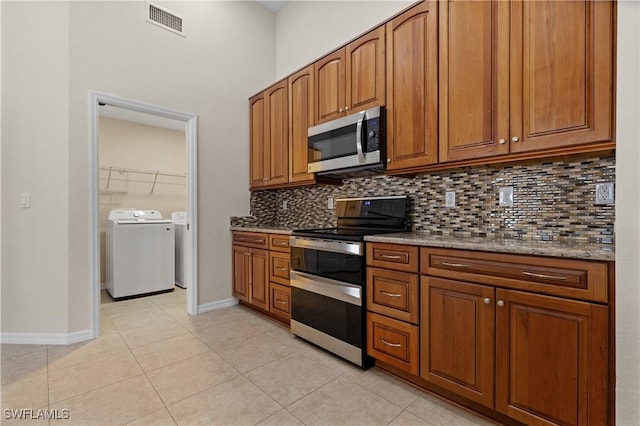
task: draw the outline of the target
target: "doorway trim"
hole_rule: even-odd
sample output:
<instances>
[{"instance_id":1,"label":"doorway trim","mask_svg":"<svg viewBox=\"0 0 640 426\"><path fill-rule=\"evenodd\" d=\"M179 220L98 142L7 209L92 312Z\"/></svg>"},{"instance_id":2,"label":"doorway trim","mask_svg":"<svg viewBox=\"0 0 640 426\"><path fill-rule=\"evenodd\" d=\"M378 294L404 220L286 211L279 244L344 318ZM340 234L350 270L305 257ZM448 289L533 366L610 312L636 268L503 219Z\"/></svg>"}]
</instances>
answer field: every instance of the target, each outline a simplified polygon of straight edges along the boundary
<instances>
[{"instance_id":1,"label":"doorway trim","mask_svg":"<svg viewBox=\"0 0 640 426\"><path fill-rule=\"evenodd\" d=\"M91 90L89 97L90 125L90 147L89 151L90 159L90 212L91 226L90 249L90 289L89 294L90 298L92 330L93 337L98 337L100 333L100 275L99 218L99 163L98 154L99 116L99 105L104 104L185 122L187 148L187 244L191 252L190 261L186 267L187 293L187 303L186 310L188 314L197 314L198 310L197 254L197 115L186 113Z\"/></svg>"}]
</instances>

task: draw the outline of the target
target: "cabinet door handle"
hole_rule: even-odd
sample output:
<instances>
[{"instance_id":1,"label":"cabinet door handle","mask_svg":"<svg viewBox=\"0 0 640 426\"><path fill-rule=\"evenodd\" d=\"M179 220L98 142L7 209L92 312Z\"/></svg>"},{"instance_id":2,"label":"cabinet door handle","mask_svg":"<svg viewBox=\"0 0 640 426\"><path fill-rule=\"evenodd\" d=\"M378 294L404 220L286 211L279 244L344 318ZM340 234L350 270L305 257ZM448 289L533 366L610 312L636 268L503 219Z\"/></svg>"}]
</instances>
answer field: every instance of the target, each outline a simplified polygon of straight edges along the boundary
<instances>
[{"instance_id":1,"label":"cabinet door handle","mask_svg":"<svg viewBox=\"0 0 640 426\"><path fill-rule=\"evenodd\" d=\"M506 140L501 138L498 142L502 145L506 143Z\"/></svg>"},{"instance_id":2,"label":"cabinet door handle","mask_svg":"<svg viewBox=\"0 0 640 426\"><path fill-rule=\"evenodd\" d=\"M453 267L462 268L468 268L469 266L470 265L459 263L454 263L442 261L441 264L441 265Z\"/></svg>"},{"instance_id":3,"label":"cabinet door handle","mask_svg":"<svg viewBox=\"0 0 640 426\"><path fill-rule=\"evenodd\" d=\"M345 109L341 108L339 110L340 114L342 112L344 112L344 110Z\"/></svg>"},{"instance_id":4,"label":"cabinet door handle","mask_svg":"<svg viewBox=\"0 0 640 426\"><path fill-rule=\"evenodd\" d=\"M349 108L347 105L345 108L345 111L348 111L349 109Z\"/></svg>"},{"instance_id":5,"label":"cabinet door handle","mask_svg":"<svg viewBox=\"0 0 640 426\"><path fill-rule=\"evenodd\" d=\"M520 140L519 139L517 136L513 136L515 137L512 137L511 142L516 143Z\"/></svg>"},{"instance_id":6,"label":"cabinet door handle","mask_svg":"<svg viewBox=\"0 0 640 426\"><path fill-rule=\"evenodd\" d=\"M393 343L388 342L382 338L380 338L380 341L384 344L391 347L398 348L403 346L401 344Z\"/></svg>"},{"instance_id":7,"label":"cabinet door handle","mask_svg":"<svg viewBox=\"0 0 640 426\"><path fill-rule=\"evenodd\" d=\"M547 279L558 280L565 280L568 278L564 276L559 276L540 274L526 271L522 271L523 275L529 276L531 277Z\"/></svg>"},{"instance_id":8,"label":"cabinet door handle","mask_svg":"<svg viewBox=\"0 0 640 426\"><path fill-rule=\"evenodd\" d=\"M390 255L380 254L379 257L387 259L395 259L395 260L399 259L403 259L404 257L405 256L397 255Z\"/></svg>"},{"instance_id":9,"label":"cabinet door handle","mask_svg":"<svg viewBox=\"0 0 640 426\"><path fill-rule=\"evenodd\" d=\"M503 300L498 300L497 302L497 306L500 307L504 307L505 303Z\"/></svg>"},{"instance_id":10,"label":"cabinet door handle","mask_svg":"<svg viewBox=\"0 0 640 426\"><path fill-rule=\"evenodd\" d=\"M390 297L400 297L403 295L396 293L389 293L385 291L380 290L379 292L384 295Z\"/></svg>"},{"instance_id":11,"label":"cabinet door handle","mask_svg":"<svg viewBox=\"0 0 640 426\"><path fill-rule=\"evenodd\" d=\"M483 299L483 303L488 305L489 304L491 303L491 299L487 297Z\"/></svg>"}]
</instances>

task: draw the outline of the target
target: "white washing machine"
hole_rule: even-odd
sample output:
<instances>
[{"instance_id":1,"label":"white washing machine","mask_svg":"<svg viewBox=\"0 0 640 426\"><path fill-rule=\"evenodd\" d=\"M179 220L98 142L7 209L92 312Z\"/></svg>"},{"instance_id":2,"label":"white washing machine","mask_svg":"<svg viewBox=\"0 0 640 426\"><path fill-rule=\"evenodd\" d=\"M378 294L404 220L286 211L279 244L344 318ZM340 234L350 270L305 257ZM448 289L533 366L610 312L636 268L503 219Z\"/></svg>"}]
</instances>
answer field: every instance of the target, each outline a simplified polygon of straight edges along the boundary
<instances>
[{"instance_id":1,"label":"white washing machine","mask_svg":"<svg viewBox=\"0 0 640 426\"><path fill-rule=\"evenodd\" d=\"M180 287L187 288L186 271L186 256L187 240L186 242L187 234L187 219L185 211L179 211L177 212L173 212L171 217L175 227L175 284Z\"/></svg>"},{"instance_id":2,"label":"white washing machine","mask_svg":"<svg viewBox=\"0 0 640 426\"><path fill-rule=\"evenodd\" d=\"M174 261L175 227L171 220L162 218L161 212L155 210L112 210L108 216L106 234L107 291L115 298L119 298L174 289Z\"/></svg>"}]
</instances>

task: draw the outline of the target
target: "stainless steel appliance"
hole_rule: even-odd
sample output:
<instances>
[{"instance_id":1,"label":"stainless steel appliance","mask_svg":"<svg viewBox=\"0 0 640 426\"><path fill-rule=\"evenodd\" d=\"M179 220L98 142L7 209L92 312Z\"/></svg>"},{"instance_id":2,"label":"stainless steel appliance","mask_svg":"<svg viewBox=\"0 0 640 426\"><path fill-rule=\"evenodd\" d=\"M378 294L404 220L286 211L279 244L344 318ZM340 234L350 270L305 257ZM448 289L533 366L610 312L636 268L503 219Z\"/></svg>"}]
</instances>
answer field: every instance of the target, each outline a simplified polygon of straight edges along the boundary
<instances>
[{"instance_id":1,"label":"stainless steel appliance","mask_svg":"<svg viewBox=\"0 0 640 426\"><path fill-rule=\"evenodd\" d=\"M364 368L372 366L372 359L366 355L365 291L366 285L365 236L380 233L406 231L407 196L336 199L337 228L297 230L293 232L290 240L291 254L291 332Z\"/></svg>"},{"instance_id":2,"label":"stainless steel appliance","mask_svg":"<svg viewBox=\"0 0 640 426\"><path fill-rule=\"evenodd\" d=\"M376 107L367 110L312 127L308 129L308 172L322 175L343 176L351 176L383 171L385 167L385 122L384 107Z\"/></svg>"}]
</instances>

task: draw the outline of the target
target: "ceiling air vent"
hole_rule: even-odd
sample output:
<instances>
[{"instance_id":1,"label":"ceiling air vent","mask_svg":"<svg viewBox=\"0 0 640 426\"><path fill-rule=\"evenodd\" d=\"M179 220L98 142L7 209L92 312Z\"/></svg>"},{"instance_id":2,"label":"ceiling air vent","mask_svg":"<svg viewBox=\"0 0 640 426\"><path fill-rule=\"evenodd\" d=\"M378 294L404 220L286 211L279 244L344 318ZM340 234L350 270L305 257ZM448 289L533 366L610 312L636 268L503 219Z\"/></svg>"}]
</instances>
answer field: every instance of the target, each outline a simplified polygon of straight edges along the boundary
<instances>
[{"instance_id":1,"label":"ceiling air vent","mask_svg":"<svg viewBox=\"0 0 640 426\"><path fill-rule=\"evenodd\" d=\"M185 35L184 30L183 18L160 6L149 3L147 3L147 21L170 31L183 36Z\"/></svg>"}]
</instances>

